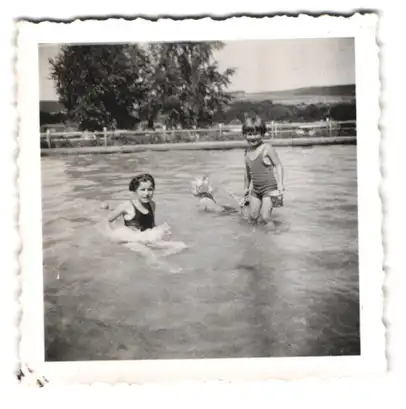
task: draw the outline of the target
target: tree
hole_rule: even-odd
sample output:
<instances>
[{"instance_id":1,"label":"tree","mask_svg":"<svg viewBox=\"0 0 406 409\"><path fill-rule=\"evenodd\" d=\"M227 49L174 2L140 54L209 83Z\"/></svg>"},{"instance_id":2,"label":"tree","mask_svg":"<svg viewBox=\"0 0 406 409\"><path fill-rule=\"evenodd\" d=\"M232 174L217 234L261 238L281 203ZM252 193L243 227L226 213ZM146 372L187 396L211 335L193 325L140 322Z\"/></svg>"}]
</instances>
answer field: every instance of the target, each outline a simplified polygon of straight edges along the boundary
<instances>
[{"instance_id":1,"label":"tree","mask_svg":"<svg viewBox=\"0 0 406 409\"><path fill-rule=\"evenodd\" d=\"M142 110L144 106L143 101L147 98L148 86L145 80L148 73L148 58L144 50L136 45L118 45L92 45L64 46L56 58L50 60L51 68L51 76L55 81L59 100L64 106L67 112L67 117L78 124L80 130L100 130L104 127L113 128L132 128L140 121L143 114Z\"/></svg>"},{"instance_id":2,"label":"tree","mask_svg":"<svg viewBox=\"0 0 406 409\"><path fill-rule=\"evenodd\" d=\"M57 124L65 121L65 116L64 112L53 113L51 112L45 112L40 110L40 125L46 125Z\"/></svg>"},{"instance_id":3,"label":"tree","mask_svg":"<svg viewBox=\"0 0 406 409\"><path fill-rule=\"evenodd\" d=\"M305 107L304 114L305 120L310 121L316 121L321 119L322 117L320 110L318 106L314 104L311 104Z\"/></svg>"},{"instance_id":4,"label":"tree","mask_svg":"<svg viewBox=\"0 0 406 409\"><path fill-rule=\"evenodd\" d=\"M350 102L352 103L340 103L334 106L330 109L330 115L333 120L340 121L356 120L356 106L355 102Z\"/></svg>"},{"instance_id":5,"label":"tree","mask_svg":"<svg viewBox=\"0 0 406 409\"><path fill-rule=\"evenodd\" d=\"M182 42L178 43L169 43L151 44L148 49L149 58L151 65L150 77L148 82L150 86L147 108L149 125L151 126L159 113L165 115L169 126L180 124L183 128L195 126L199 127L211 124L215 116L227 109L232 97L225 91L235 70L230 68L223 72L219 71L218 63L213 58L214 51L222 48L224 44L220 42Z\"/></svg>"}]
</instances>

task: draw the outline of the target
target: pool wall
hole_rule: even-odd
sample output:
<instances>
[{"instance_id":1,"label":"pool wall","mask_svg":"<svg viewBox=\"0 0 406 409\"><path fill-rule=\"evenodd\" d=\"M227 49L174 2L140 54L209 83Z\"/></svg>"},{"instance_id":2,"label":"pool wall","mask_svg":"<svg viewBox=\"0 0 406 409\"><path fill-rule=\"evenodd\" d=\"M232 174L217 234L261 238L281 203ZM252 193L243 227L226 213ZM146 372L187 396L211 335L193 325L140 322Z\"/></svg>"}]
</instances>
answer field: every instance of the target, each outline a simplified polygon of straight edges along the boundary
<instances>
[{"instance_id":1,"label":"pool wall","mask_svg":"<svg viewBox=\"0 0 406 409\"><path fill-rule=\"evenodd\" d=\"M238 149L242 149L246 147L246 141L220 141L198 142L172 143L113 146L98 146L74 148L67 148L41 149L41 156L62 155L90 154L127 153L153 151L168 151L191 150L215 150ZM271 142L275 146L306 146L331 145L356 144L356 136L338 136L336 137L317 137L289 138L266 140L266 142Z\"/></svg>"}]
</instances>

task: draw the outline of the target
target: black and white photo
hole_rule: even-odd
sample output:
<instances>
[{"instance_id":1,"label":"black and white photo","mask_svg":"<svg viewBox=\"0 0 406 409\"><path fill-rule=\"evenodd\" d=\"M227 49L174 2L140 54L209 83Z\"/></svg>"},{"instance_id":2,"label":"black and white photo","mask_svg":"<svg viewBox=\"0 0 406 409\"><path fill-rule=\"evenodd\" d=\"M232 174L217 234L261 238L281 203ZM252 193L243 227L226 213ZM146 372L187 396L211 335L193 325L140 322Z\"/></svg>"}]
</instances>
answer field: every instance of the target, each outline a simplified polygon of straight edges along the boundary
<instances>
[{"instance_id":1,"label":"black and white photo","mask_svg":"<svg viewBox=\"0 0 406 409\"><path fill-rule=\"evenodd\" d=\"M243 38L237 22L206 22L213 30L208 36L197 20L194 37L178 21L179 36L147 37L125 40L117 34L108 40L105 33L96 41L83 30L64 29L52 39L46 27L31 43L26 33L26 60L36 61L36 84L33 74L25 74L25 96L35 89L36 107L33 95L21 106L28 120L22 123L23 157L36 156L31 165L36 179L23 195L22 222L35 218L36 228L26 227L26 240L33 241L34 230L40 233L24 260L40 270L35 287L41 294L42 343L37 337L36 359L55 369L61 362L69 365L150 362L220 362L246 363L278 359L271 376L290 377L280 358L289 359L289 365L300 362L299 373L306 372L306 364L332 359L338 372L342 361L376 369L384 358L379 310L380 254L379 168L374 151L379 139L376 116L378 67L371 68L367 79L360 59L374 62L373 27L349 22L320 21L313 26L299 18L290 21L291 35L278 34L278 23L264 39L265 26L243 19L252 33ZM369 334L376 334L376 347L370 344ZM230 31L222 37L221 24ZM21 181L29 181L28 169Z\"/></svg>"}]
</instances>

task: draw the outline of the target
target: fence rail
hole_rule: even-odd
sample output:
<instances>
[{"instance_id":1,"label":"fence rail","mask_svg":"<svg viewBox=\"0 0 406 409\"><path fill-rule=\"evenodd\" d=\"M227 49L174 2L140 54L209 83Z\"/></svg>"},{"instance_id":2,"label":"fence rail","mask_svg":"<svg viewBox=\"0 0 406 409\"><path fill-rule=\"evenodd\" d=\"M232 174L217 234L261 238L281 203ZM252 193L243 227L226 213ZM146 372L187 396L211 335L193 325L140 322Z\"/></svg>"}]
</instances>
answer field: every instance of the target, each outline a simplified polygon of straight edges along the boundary
<instances>
[{"instance_id":1,"label":"fence rail","mask_svg":"<svg viewBox=\"0 0 406 409\"><path fill-rule=\"evenodd\" d=\"M53 132L49 129L45 132L40 133L41 148L57 148L100 146L116 146L142 144L193 142L243 140L240 126L225 125L214 128L207 129L145 130L109 130L105 128L103 131L94 132L80 131L65 131ZM271 139L278 138L325 137L350 136L356 135L356 121L344 121L336 122L330 121L328 122L300 123L274 123L268 124L266 137Z\"/></svg>"}]
</instances>

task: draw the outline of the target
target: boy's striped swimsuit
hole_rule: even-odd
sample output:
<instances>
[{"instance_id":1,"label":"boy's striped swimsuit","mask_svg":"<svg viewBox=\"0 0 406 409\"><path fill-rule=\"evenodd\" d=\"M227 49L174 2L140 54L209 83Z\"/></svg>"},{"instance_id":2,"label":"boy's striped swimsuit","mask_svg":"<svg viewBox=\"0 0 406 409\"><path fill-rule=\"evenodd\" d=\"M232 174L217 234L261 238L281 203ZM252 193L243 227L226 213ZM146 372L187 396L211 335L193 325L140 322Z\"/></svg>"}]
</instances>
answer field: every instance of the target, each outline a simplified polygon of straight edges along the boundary
<instances>
[{"instance_id":1,"label":"boy's striped swimsuit","mask_svg":"<svg viewBox=\"0 0 406 409\"><path fill-rule=\"evenodd\" d=\"M273 165L266 165L263 160L263 148L261 148L260 152L255 159L251 160L248 156L246 151L245 154L245 158L246 162L252 181L252 189L251 194L257 198L261 199L265 196L272 196L269 194L277 189L277 181L274 174Z\"/></svg>"}]
</instances>

